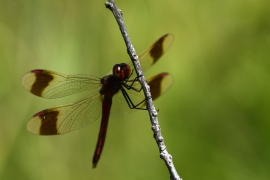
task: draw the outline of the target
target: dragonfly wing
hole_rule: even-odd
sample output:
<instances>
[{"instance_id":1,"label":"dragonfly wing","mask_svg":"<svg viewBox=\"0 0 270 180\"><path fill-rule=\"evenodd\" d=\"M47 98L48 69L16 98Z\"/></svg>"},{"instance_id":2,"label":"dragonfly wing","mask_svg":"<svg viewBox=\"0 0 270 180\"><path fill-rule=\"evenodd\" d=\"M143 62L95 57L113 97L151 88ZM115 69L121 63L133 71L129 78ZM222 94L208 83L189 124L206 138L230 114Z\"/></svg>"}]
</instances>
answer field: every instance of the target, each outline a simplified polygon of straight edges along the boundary
<instances>
[{"instance_id":1,"label":"dragonfly wing","mask_svg":"<svg viewBox=\"0 0 270 180\"><path fill-rule=\"evenodd\" d=\"M150 86L150 90L151 94L153 100L155 100L168 90L172 85L173 83L173 77L169 74L164 72L151 77L147 79L148 85ZM139 106L140 107L144 107L146 105L146 101Z\"/></svg>"},{"instance_id":2,"label":"dragonfly wing","mask_svg":"<svg viewBox=\"0 0 270 180\"><path fill-rule=\"evenodd\" d=\"M161 37L153 44L142 53L139 56L140 64L143 70L145 71L157 62L160 58L168 49L173 42L173 36L170 34L166 34ZM129 61L127 64L129 65L131 69L134 69L133 63ZM136 77L136 73L134 71L133 74L130 78L130 79L134 79ZM112 74L112 71L111 71L107 74Z\"/></svg>"},{"instance_id":3,"label":"dragonfly wing","mask_svg":"<svg viewBox=\"0 0 270 180\"><path fill-rule=\"evenodd\" d=\"M34 115L29 121L27 127L28 131L35 134L42 135L58 135L66 133L84 127L95 120L101 115L102 109L102 96L97 93L82 99L73 103L68 104L44 110Z\"/></svg>"},{"instance_id":4,"label":"dragonfly wing","mask_svg":"<svg viewBox=\"0 0 270 180\"><path fill-rule=\"evenodd\" d=\"M167 73L161 73L147 79L148 84L150 87L152 98L154 100L156 99L169 89L173 83L173 79L172 76ZM122 115L127 113L132 112L133 109L130 109L122 93L118 92L113 98L113 100L111 112L111 116L113 116ZM143 101L145 98L143 91L138 92L131 89L129 90L125 89L128 94L134 105L136 105ZM133 85L134 88L138 89L142 88L139 82L135 82ZM145 107L146 103L144 102L139 106L137 107L141 108Z\"/></svg>"},{"instance_id":5,"label":"dragonfly wing","mask_svg":"<svg viewBox=\"0 0 270 180\"><path fill-rule=\"evenodd\" d=\"M66 96L87 90L89 90L100 87L100 79L94 76L84 75L67 75L47 70L33 70L27 73L26 73L22 79L22 83L25 88L30 92L35 95L40 97L52 99L50 98L58 98Z\"/></svg>"},{"instance_id":6,"label":"dragonfly wing","mask_svg":"<svg viewBox=\"0 0 270 180\"><path fill-rule=\"evenodd\" d=\"M168 49L173 42L173 36L170 34L166 34L161 37L153 44L142 53L139 56L140 63L143 70L145 71L157 62L160 58Z\"/></svg>"}]
</instances>

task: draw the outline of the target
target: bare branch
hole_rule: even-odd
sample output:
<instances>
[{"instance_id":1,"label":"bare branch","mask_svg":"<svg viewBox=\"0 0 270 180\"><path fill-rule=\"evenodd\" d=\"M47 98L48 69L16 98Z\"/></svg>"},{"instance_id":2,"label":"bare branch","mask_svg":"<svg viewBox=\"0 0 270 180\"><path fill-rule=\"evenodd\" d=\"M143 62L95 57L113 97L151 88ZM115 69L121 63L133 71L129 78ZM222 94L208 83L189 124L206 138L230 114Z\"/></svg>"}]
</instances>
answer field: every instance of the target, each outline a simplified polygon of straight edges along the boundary
<instances>
[{"instance_id":1,"label":"bare branch","mask_svg":"<svg viewBox=\"0 0 270 180\"><path fill-rule=\"evenodd\" d=\"M168 152L165 145L164 140L164 139L161 134L161 129L159 125L157 116L158 114L154 106L150 91L150 89L143 74L142 68L141 68L139 60L134 48L133 47L131 41L129 37L126 29L124 23L121 10L119 10L116 6L114 2L114 0L107 0L109 1L105 3L106 7L106 8L110 9L112 13L113 13L118 24L124 40L127 48L128 53L131 59L137 74L138 79L142 86L147 102L147 107L149 114L152 126L152 129L154 133L154 137L156 141L159 148L160 153L160 157L164 160L167 167L170 173L170 179L173 180L181 180L180 176L178 175L173 163L172 158L172 157Z\"/></svg>"}]
</instances>

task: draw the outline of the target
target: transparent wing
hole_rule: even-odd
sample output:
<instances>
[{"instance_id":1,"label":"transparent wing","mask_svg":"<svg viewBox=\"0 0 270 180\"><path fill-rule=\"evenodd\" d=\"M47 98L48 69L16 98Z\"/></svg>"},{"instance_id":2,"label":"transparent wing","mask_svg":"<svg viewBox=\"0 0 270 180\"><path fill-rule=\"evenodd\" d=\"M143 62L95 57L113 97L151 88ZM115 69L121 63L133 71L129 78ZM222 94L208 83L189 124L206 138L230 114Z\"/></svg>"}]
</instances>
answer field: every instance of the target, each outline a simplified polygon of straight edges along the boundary
<instances>
[{"instance_id":1,"label":"transparent wing","mask_svg":"<svg viewBox=\"0 0 270 180\"><path fill-rule=\"evenodd\" d=\"M173 79L172 76L167 73L161 73L147 79L149 85L153 100L157 99L160 96L166 91L170 88L173 83ZM130 109L122 93L118 92L113 98L111 113L111 116L123 115L132 111L134 111L134 109ZM133 90L129 90L125 89L134 104L135 105L143 101L145 98L143 91L137 92ZM136 81L133 85L134 88L140 89L141 87L140 83ZM138 106L140 108L145 106L145 102Z\"/></svg>"},{"instance_id":2,"label":"transparent wing","mask_svg":"<svg viewBox=\"0 0 270 180\"><path fill-rule=\"evenodd\" d=\"M82 128L94 121L100 117L102 110L102 97L97 93L87 97L73 103L68 104L44 110L34 115L29 121L27 127L28 131L35 134L44 135L58 135L70 132L71 131Z\"/></svg>"},{"instance_id":3,"label":"transparent wing","mask_svg":"<svg viewBox=\"0 0 270 180\"><path fill-rule=\"evenodd\" d=\"M66 96L87 90L89 90L97 88L101 86L100 82L100 78L94 77L96 76L82 75L67 75L60 73L47 70L32 70L23 76L22 80L22 84L28 91L37 96L50 99L53 98L58 98Z\"/></svg>"}]
</instances>

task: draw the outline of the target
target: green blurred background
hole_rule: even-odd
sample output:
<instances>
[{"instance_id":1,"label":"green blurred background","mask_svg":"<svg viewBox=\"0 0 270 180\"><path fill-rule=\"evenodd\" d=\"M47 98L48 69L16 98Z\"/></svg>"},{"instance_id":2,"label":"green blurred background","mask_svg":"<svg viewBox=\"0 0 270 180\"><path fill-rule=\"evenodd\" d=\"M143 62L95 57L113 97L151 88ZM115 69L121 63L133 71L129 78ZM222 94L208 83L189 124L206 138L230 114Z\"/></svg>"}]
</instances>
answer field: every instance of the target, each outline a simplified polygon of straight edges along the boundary
<instances>
[{"instance_id":1,"label":"green blurred background","mask_svg":"<svg viewBox=\"0 0 270 180\"><path fill-rule=\"evenodd\" d=\"M230 0L226 1L196 0L191 1L175 0L164 1L148 0L125 1L117 0L117 5L122 10L127 28L136 51L141 52L162 35L169 32L174 35L174 43L158 64L146 72L147 76L162 72L170 72L174 77L174 83L171 89L154 103L159 110L159 119L167 147L172 156L179 174L184 180L195 179L251 179L270 180L270 24L270 0ZM31 134L26 129L27 122L32 115L43 109L74 101L84 96L87 92L56 100L46 100L32 95L21 86L21 78L28 71L39 68L70 74L90 74L102 77L116 63L129 61L124 43L112 13L104 7L104 1L90 0L0 0L0 179L136 179L169 179L167 168L161 159L155 142L147 112L140 111L116 118L111 118L105 147L97 169L92 169L92 158L99 130L99 120L87 127L61 136L44 137Z\"/></svg>"}]
</instances>

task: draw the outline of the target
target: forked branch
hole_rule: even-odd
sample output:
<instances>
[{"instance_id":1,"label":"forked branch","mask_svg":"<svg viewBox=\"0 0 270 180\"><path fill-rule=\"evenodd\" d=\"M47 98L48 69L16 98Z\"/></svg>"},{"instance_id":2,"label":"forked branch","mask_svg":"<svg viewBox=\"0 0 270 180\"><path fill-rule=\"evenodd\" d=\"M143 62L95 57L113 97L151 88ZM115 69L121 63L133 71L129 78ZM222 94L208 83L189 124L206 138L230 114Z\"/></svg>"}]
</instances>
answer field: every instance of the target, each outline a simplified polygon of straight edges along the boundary
<instances>
[{"instance_id":1,"label":"forked branch","mask_svg":"<svg viewBox=\"0 0 270 180\"><path fill-rule=\"evenodd\" d=\"M106 8L110 9L114 16L118 24L124 40L127 48L128 53L131 59L135 69L138 79L138 80L141 84L143 90L147 101L147 107L149 114L155 139L159 148L160 153L160 157L164 160L167 167L170 173L170 179L173 180L181 180L180 176L178 175L173 163L172 158L172 157L168 152L165 145L164 140L164 139L161 134L161 129L159 125L157 116L158 114L154 106L150 91L150 89L143 74L142 68L141 68L139 60L134 48L128 35L126 28L124 24L122 13L116 6L114 2L114 0L107 0L109 1L105 3L106 7Z\"/></svg>"}]
</instances>

